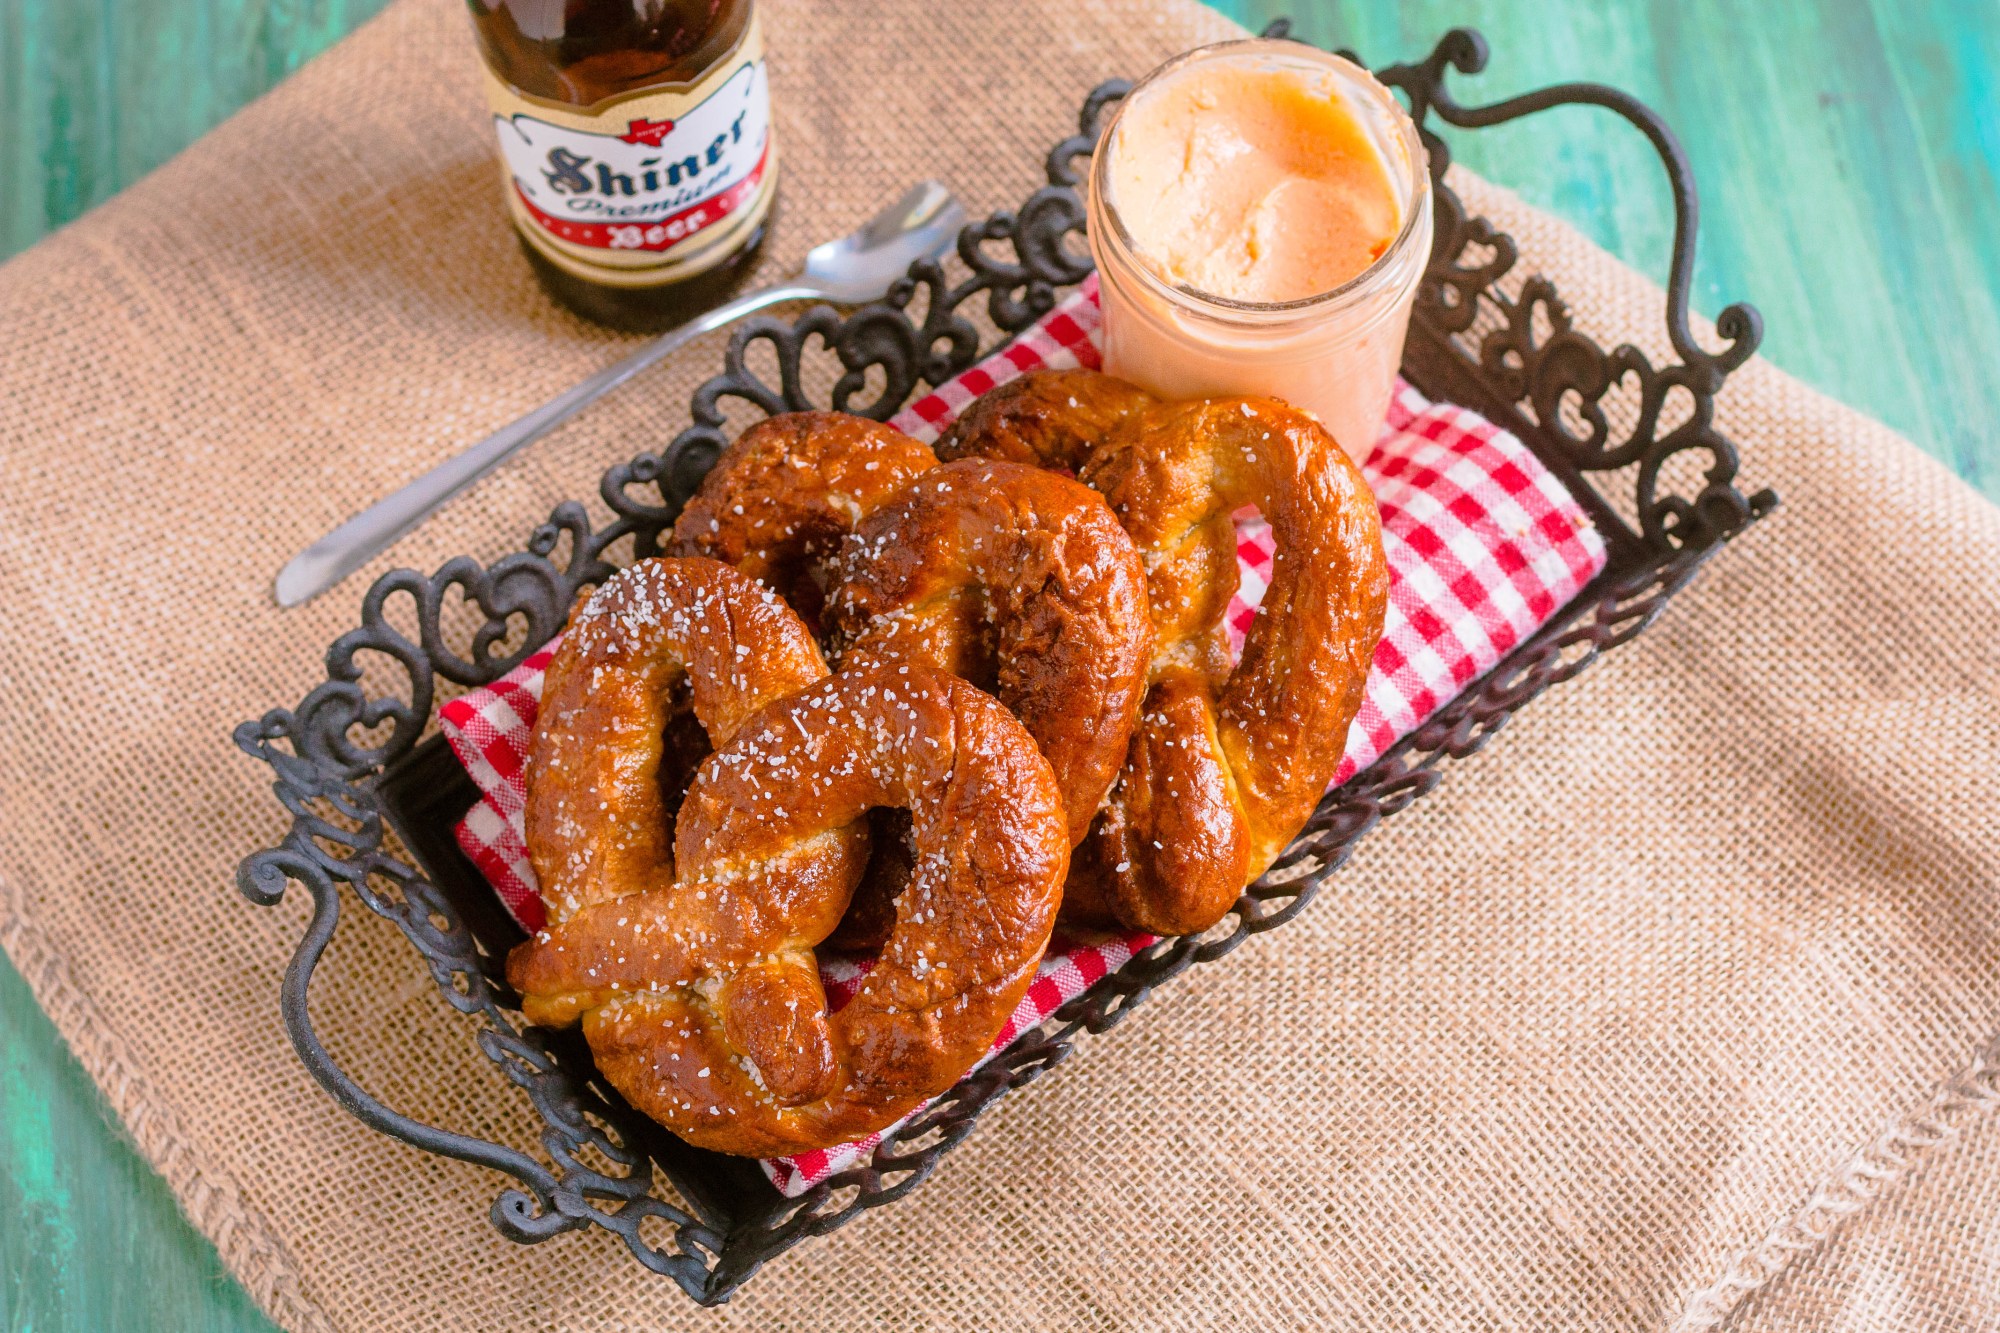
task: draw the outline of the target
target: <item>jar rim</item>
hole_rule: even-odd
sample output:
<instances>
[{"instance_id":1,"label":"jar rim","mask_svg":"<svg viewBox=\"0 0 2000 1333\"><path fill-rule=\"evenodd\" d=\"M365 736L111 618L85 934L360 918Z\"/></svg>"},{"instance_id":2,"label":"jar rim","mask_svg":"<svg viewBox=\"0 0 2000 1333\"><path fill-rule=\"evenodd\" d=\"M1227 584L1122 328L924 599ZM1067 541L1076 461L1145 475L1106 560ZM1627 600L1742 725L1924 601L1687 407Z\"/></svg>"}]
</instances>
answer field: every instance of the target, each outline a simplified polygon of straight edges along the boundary
<instances>
[{"instance_id":1,"label":"jar rim","mask_svg":"<svg viewBox=\"0 0 2000 1333\"><path fill-rule=\"evenodd\" d=\"M1131 269L1154 291L1183 306L1198 306L1204 313L1250 317L1292 315L1354 304L1383 284L1410 248L1430 210L1431 184L1427 154L1412 118L1390 92L1367 69L1338 55L1293 40L1251 37L1204 45L1171 59L1140 80L1124 96L1100 134L1092 156L1087 212L1094 224L1101 216ZM1147 89L1194 64L1262 55L1331 72L1390 112L1400 145L1407 193L1400 230L1388 246L1360 272L1329 290L1281 302L1246 301L1167 281L1145 258L1121 218L1108 190L1109 145L1127 108Z\"/></svg>"}]
</instances>

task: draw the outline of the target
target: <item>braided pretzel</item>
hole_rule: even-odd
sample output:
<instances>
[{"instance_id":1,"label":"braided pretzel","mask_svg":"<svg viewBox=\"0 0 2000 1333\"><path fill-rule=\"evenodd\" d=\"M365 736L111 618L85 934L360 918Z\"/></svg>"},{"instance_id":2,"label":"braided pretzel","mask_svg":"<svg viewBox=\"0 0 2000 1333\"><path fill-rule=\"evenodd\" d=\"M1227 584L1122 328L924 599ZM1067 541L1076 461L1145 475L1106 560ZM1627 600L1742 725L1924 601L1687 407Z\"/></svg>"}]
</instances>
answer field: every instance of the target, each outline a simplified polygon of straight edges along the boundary
<instances>
[{"instance_id":1,"label":"braided pretzel","mask_svg":"<svg viewBox=\"0 0 2000 1333\"><path fill-rule=\"evenodd\" d=\"M1100 495L1079 483L1026 464L970 459L924 471L857 524L833 567L824 615L833 651L843 670L879 661L920 663L986 685L1019 717L1048 760L1063 794L1072 844L1082 841L1124 759L1143 694L1154 639L1147 611L1146 577L1133 544Z\"/></svg>"},{"instance_id":2,"label":"braided pretzel","mask_svg":"<svg viewBox=\"0 0 2000 1333\"><path fill-rule=\"evenodd\" d=\"M687 775L710 743L725 744L753 711L828 674L807 627L777 596L725 565L705 559L656 558L640 561L615 576L575 608L560 648L549 665L527 765L526 842L552 920L561 921L590 905L670 883L675 875L668 835ZM848 843L822 849L829 874L857 875L866 849L858 830Z\"/></svg>"},{"instance_id":3,"label":"braided pretzel","mask_svg":"<svg viewBox=\"0 0 2000 1333\"><path fill-rule=\"evenodd\" d=\"M1165 934L1195 933L1217 922L1303 826L1337 767L1383 624L1388 582L1375 500L1352 461L1311 417L1273 399L1231 398L1146 406L1123 389L1100 385L1093 403L1117 406L1110 433L1080 458L1079 478L1106 496L1146 561L1156 643L1147 698L1123 770L1091 835L1077 850L1065 912ZM997 402L948 440L951 455L1025 452L1058 464L1079 452L1082 434L1039 408L1057 394L1085 401L1091 372L1061 372ZM1276 548L1274 576L1239 663L1231 669L1221 620L1238 581L1232 512L1256 504L1272 527Z\"/></svg>"},{"instance_id":4,"label":"braided pretzel","mask_svg":"<svg viewBox=\"0 0 2000 1333\"><path fill-rule=\"evenodd\" d=\"M848 585L842 624L826 626L847 661L917 661L996 686L1027 724L1058 774L1074 839L1081 839L1119 766L1136 716L1150 636L1143 600L1143 574L1129 540L1095 492L1031 468L961 465L938 492L929 481L935 460L919 442L877 423L839 413L795 413L758 423L727 449L675 525L673 549L716 555L777 588L815 620L825 611L822 589L843 578ZM877 818L878 861L857 899L846 938L865 945L889 919L886 904L900 881L894 859L900 828ZM833 560L835 544L857 525L867 536Z\"/></svg>"},{"instance_id":5,"label":"braided pretzel","mask_svg":"<svg viewBox=\"0 0 2000 1333\"><path fill-rule=\"evenodd\" d=\"M771 417L750 427L721 454L675 523L669 546L674 555L706 556L726 562L778 591L812 624L817 620L822 595L813 577L859 518L937 460L923 444L885 425L843 412L798 412Z\"/></svg>"},{"instance_id":6,"label":"braided pretzel","mask_svg":"<svg viewBox=\"0 0 2000 1333\"><path fill-rule=\"evenodd\" d=\"M829 677L756 713L701 766L676 822L676 882L647 881L616 901L592 901L511 954L507 971L532 1021L580 1019L601 1071L634 1105L692 1143L719 1151L766 1155L824 1148L888 1126L955 1082L987 1049L1027 988L1048 940L1068 865L1068 842L1055 780L1027 733L1003 706L964 681L906 664ZM896 904L896 927L853 1001L829 1016L812 950L840 920L852 882L843 858L861 815L879 805L909 809L916 869ZM647 785L636 765L625 772L628 785Z\"/></svg>"}]
</instances>

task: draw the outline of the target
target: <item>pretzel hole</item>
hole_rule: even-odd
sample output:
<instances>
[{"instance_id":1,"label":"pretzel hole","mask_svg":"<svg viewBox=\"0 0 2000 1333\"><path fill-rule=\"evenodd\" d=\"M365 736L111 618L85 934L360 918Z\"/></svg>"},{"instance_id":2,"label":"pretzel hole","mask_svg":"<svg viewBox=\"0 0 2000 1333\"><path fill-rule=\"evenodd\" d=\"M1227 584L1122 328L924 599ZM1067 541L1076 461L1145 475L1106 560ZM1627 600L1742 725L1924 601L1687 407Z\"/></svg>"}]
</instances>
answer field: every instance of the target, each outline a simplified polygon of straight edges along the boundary
<instances>
[{"instance_id":1,"label":"pretzel hole","mask_svg":"<svg viewBox=\"0 0 2000 1333\"><path fill-rule=\"evenodd\" d=\"M1259 615L1270 577L1275 571L1271 531L1258 506L1251 504L1235 510L1231 516L1235 531L1237 566L1237 584L1234 597L1225 616L1225 627L1232 662L1240 661L1245 640Z\"/></svg>"},{"instance_id":2,"label":"pretzel hole","mask_svg":"<svg viewBox=\"0 0 2000 1333\"><path fill-rule=\"evenodd\" d=\"M699 766L713 752L710 738L692 709L692 684L683 672L669 686L663 709L666 719L662 732L662 751L656 779L663 812L670 823L677 815Z\"/></svg>"},{"instance_id":3,"label":"pretzel hole","mask_svg":"<svg viewBox=\"0 0 2000 1333\"><path fill-rule=\"evenodd\" d=\"M988 694L1000 695L1002 687L1000 662L1013 654L1002 652L1001 635L1002 631L985 589L976 587L967 591L967 600L971 602L968 619L971 630L960 643L956 659L945 668Z\"/></svg>"},{"instance_id":4,"label":"pretzel hole","mask_svg":"<svg viewBox=\"0 0 2000 1333\"><path fill-rule=\"evenodd\" d=\"M910 811L895 807L878 807L868 812L871 844L869 863L840 922L821 948L850 957L849 961L871 966L895 927L897 901L908 885L914 872L913 823ZM852 990L828 991L828 1013L838 1012L852 996Z\"/></svg>"}]
</instances>

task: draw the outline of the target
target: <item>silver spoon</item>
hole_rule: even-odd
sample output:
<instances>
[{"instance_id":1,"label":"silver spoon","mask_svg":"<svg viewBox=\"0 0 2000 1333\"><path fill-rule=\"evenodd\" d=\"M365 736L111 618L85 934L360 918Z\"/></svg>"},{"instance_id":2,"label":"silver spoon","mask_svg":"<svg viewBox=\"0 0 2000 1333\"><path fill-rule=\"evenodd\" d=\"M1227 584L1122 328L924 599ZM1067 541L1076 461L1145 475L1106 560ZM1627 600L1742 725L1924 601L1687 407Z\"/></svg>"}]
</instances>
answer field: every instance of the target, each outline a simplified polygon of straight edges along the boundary
<instances>
[{"instance_id":1,"label":"silver spoon","mask_svg":"<svg viewBox=\"0 0 2000 1333\"><path fill-rule=\"evenodd\" d=\"M950 247L967 216L942 183L927 180L916 185L852 233L810 250L801 273L790 281L736 298L665 334L480 441L344 523L294 557L277 575L273 591L279 606L292 607L322 593L416 527L435 510L521 449L605 394L690 341L756 311L785 301L810 300L859 305L882 298L914 261L937 258Z\"/></svg>"}]
</instances>

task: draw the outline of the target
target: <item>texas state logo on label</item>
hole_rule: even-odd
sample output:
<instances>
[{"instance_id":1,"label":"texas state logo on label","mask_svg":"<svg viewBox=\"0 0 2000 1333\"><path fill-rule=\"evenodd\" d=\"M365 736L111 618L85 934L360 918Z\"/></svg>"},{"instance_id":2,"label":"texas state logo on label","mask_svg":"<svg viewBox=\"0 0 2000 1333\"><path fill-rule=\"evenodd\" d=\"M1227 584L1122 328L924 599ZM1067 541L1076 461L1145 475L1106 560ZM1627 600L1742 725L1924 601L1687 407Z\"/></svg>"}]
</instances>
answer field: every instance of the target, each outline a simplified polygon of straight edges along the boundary
<instances>
[{"instance_id":1,"label":"texas state logo on label","mask_svg":"<svg viewBox=\"0 0 2000 1333\"><path fill-rule=\"evenodd\" d=\"M765 63L754 29L732 57L692 88L649 91L588 112L529 101L503 85L491 88L495 123L510 184L514 214L538 249L577 271L644 270L648 281L700 270L709 264L676 262L690 250L715 263L735 248L722 243L726 236L748 228L768 204L771 151L770 105Z\"/></svg>"}]
</instances>

